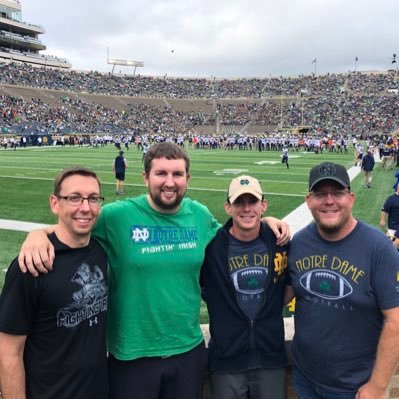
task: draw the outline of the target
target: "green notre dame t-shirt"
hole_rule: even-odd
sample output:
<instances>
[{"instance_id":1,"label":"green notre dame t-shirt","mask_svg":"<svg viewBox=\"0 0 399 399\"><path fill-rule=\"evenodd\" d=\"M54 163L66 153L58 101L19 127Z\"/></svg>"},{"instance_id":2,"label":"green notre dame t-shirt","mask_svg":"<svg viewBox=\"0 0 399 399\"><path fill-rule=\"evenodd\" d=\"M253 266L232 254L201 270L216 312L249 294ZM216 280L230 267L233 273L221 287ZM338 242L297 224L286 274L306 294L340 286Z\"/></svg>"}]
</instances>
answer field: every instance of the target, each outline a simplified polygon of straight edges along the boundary
<instances>
[{"instance_id":1,"label":"green notre dame t-shirt","mask_svg":"<svg viewBox=\"0 0 399 399\"><path fill-rule=\"evenodd\" d=\"M103 246L109 259L109 289L107 323L108 347L110 353L120 360L131 360L142 357L167 356L186 352L198 345L203 339L199 324L200 295L199 274L204 257L205 248L215 235L220 225L205 206L188 198L183 199L180 209L176 214L164 214L157 212L150 207L147 199L144 195L139 197L115 202L104 206L93 233Z\"/></svg>"}]
</instances>

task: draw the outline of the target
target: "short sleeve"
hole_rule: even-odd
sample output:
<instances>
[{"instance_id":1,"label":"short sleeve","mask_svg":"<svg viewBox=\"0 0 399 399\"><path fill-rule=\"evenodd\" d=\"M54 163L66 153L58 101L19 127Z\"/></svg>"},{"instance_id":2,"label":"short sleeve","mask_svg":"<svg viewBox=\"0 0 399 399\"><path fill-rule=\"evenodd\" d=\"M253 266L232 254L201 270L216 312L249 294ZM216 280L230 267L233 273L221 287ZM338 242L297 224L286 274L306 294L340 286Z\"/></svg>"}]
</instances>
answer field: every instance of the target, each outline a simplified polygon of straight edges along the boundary
<instances>
[{"instance_id":1,"label":"short sleeve","mask_svg":"<svg viewBox=\"0 0 399 399\"><path fill-rule=\"evenodd\" d=\"M20 271L17 260L14 260L8 270L0 299L0 331L11 334L20 335L26 335L31 330L38 302L38 286L41 276L35 278L28 273L24 274Z\"/></svg>"}]
</instances>

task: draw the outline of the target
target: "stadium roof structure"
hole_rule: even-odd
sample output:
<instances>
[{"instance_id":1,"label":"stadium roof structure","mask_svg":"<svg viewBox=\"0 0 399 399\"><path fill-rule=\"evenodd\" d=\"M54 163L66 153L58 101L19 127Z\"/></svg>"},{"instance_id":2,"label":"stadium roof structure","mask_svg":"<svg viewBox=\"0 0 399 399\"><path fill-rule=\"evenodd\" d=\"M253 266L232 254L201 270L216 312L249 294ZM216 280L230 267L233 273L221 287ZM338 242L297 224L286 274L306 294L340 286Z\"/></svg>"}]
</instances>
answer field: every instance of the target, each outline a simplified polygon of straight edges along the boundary
<instances>
[{"instance_id":1,"label":"stadium roof structure","mask_svg":"<svg viewBox=\"0 0 399 399\"><path fill-rule=\"evenodd\" d=\"M119 59L114 59L109 57L109 46L107 49L107 63L113 65L112 72L111 72L113 75L116 64L117 65L122 66L130 66L134 68L133 74L134 76L137 68L138 67L144 67L144 62L140 61L123 60Z\"/></svg>"},{"instance_id":2,"label":"stadium roof structure","mask_svg":"<svg viewBox=\"0 0 399 399\"><path fill-rule=\"evenodd\" d=\"M40 54L39 52L46 49L44 43L39 39L39 35L45 33L43 26L23 22L22 17L22 7L19 0L0 0L0 60L9 62L13 61L30 63L32 65L71 69L71 65L66 59L47 55Z\"/></svg>"}]
</instances>

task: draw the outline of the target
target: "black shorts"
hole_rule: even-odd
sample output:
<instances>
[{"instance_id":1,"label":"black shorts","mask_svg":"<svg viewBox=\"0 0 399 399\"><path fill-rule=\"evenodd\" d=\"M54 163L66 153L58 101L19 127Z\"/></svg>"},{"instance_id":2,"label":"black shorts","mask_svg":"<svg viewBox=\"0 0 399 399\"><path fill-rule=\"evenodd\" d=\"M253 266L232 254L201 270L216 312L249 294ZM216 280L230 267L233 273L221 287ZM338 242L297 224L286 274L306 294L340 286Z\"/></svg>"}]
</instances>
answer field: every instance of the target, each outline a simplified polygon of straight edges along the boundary
<instances>
[{"instance_id":1,"label":"black shorts","mask_svg":"<svg viewBox=\"0 0 399 399\"><path fill-rule=\"evenodd\" d=\"M123 173L115 173L115 176L117 180L124 181L125 179L125 172L121 172Z\"/></svg>"}]
</instances>

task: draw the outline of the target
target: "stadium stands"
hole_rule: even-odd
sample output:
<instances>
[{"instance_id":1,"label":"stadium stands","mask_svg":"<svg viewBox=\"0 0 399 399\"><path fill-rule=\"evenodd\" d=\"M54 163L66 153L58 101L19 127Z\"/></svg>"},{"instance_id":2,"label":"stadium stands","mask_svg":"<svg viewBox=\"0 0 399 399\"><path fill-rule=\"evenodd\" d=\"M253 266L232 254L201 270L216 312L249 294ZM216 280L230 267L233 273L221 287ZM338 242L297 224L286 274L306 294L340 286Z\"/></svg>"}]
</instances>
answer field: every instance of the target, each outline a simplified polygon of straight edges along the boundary
<instances>
[{"instance_id":1,"label":"stadium stands","mask_svg":"<svg viewBox=\"0 0 399 399\"><path fill-rule=\"evenodd\" d=\"M338 135L367 134L390 134L399 127L396 72L373 74L356 73L338 75L286 77L259 79L180 79L104 74L96 72L82 72L37 68L27 64L6 63L0 64L1 128L3 132L18 134L31 130L34 123L36 131L48 134L82 133L143 134L165 133L169 134L200 133L247 132L251 134L262 134L273 131L278 127L293 128L303 124L311 126L314 130Z\"/></svg>"},{"instance_id":2,"label":"stadium stands","mask_svg":"<svg viewBox=\"0 0 399 399\"><path fill-rule=\"evenodd\" d=\"M42 26L24 22L22 19L22 6L20 1L12 0L0 0L0 58L5 62L15 61L20 62L28 62L32 65L36 65L48 67L63 68L71 68L71 64L66 59L57 57L50 55L40 54L39 51L47 49L44 43L39 39L39 35L43 34L45 31Z\"/></svg>"}]
</instances>

